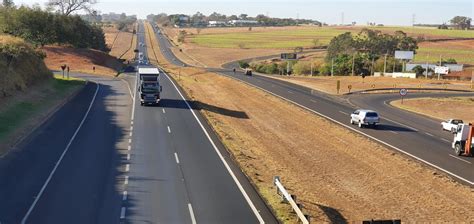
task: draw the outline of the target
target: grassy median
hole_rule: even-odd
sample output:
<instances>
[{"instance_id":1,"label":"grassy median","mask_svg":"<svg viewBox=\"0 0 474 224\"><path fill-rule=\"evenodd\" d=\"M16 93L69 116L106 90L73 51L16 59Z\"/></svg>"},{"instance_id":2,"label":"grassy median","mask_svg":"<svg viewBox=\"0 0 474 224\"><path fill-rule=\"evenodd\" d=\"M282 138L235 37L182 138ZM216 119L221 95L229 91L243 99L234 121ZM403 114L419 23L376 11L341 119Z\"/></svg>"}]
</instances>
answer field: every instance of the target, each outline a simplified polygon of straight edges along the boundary
<instances>
[{"instance_id":1,"label":"grassy median","mask_svg":"<svg viewBox=\"0 0 474 224\"><path fill-rule=\"evenodd\" d=\"M3 99L0 102L1 107L0 112L0 131L0 156L8 151L8 149L20 139L31 131L31 129L35 127L43 121L48 115L52 111L72 94L78 91L81 87L85 85L85 81L77 79L63 79L62 76L55 75L52 79L44 81L44 82L32 87L9 98Z\"/></svg>"}]
</instances>

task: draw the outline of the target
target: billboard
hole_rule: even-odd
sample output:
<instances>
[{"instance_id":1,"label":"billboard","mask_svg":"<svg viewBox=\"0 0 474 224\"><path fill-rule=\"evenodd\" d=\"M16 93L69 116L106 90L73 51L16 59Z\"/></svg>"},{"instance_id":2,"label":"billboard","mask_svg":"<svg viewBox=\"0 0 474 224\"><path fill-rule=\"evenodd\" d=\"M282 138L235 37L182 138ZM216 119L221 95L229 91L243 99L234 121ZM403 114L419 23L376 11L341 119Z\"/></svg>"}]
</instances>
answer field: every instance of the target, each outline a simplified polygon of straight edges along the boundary
<instances>
[{"instance_id":1,"label":"billboard","mask_svg":"<svg viewBox=\"0 0 474 224\"><path fill-rule=\"evenodd\" d=\"M397 59L408 60L412 60L414 57L414 52L412 51L395 51L395 58Z\"/></svg>"},{"instance_id":2,"label":"billboard","mask_svg":"<svg viewBox=\"0 0 474 224\"><path fill-rule=\"evenodd\" d=\"M435 69L435 73L438 74L445 74L445 75L449 73L449 67L443 66L436 66Z\"/></svg>"},{"instance_id":3,"label":"billboard","mask_svg":"<svg viewBox=\"0 0 474 224\"><path fill-rule=\"evenodd\" d=\"M282 53L281 55L281 59L284 60L297 60L297 54L295 53Z\"/></svg>"}]
</instances>

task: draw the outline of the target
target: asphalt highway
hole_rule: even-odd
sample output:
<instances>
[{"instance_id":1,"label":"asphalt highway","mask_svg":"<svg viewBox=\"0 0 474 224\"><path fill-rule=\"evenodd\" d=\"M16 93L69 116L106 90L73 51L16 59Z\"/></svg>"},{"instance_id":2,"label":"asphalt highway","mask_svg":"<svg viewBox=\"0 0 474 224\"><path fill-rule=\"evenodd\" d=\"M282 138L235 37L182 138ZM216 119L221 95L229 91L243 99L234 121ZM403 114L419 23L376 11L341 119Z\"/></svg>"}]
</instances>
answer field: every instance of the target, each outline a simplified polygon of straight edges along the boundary
<instances>
[{"instance_id":1,"label":"asphalt highway","mask_svg":"<svg viewBox=\"0 0 474 224\"><path fill-rule=\"evenodd\" d=\"M368 95L354 95L347 98L336 97L298 85L278 80L262 75L245 76L242 71L233 72L231 68L239 68L236 62L223 65L224 69L211 68L207 69L243 82L281 98L328 119L353 131L361 134L377 142L449 175L455 179L470 186L474 185L474 158L455 156L451 147L452 135L446 132L441 131L441 126L439 121L390 107L383 103L393 98L394 94ZM382 118L381 124L375 129L364 128L360 129L356 126L349 125L350 113L359 108L375 109L381 114ZM178 65L185 64L175 57L169 48L170 44L164 35L158 34L157 37L164 53L168 59ZM425 94L409 94L409 97L431 96L435 94L427 93ZM450 96L467 95L458 93L450 94L446 93L439 96Z\"/></svg>"}]
</instances>

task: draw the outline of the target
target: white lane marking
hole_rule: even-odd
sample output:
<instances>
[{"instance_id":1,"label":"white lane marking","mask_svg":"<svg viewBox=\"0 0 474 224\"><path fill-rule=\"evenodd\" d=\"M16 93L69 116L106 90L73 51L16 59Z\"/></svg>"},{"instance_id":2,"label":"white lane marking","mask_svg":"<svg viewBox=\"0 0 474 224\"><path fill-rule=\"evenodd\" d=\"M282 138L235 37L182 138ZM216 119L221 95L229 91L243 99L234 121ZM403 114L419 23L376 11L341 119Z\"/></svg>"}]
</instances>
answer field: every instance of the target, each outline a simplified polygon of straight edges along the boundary
<instances>
[{"instance_id":1,"label":"white lane marking","mask_svg":"<svg viewBox=\"0 0 474 224\"><path fill-rule=\"evenodd\" d=\"M125 176L124 179L125 177L124 181L124 185L128 185L129 180L129 176Z\"/></svg>"},{"instance_id":2,"label":"white lane marking","mask_svg":"<svg viewBox=\"0 0 474 224\"><path fill-rule=\"evenodd\" d=\"M449 143L450 143L452 142L448 140L443 138L439 138L443 141Z\"/></svg>"},{"instance_id":3,"label":"white lane marking","mask_svg":"<svg viewBox=\"0 0 474 224\"><path fill-rule=\"evenodd\" d=\"M127 154L127 160L130 160L131 159L131 155L129 154Z\"/></svg>"},{"instance_id":4,"label":"white lane marking","mask_svg":"<svg viewBox=\"0 0 474 224\"><path fill-rule=\"evenodd\" d=\"M130 131L133 131L133 126L131 126L130 129Z\"/></svg>"},{"instance_id":5,"label":"white lane marking","mask_svg":"<svg viewBox=\"0 0 474 224\"><path fill-rule=\"evenodd\" d=\"M26 223L27 220L29 216L35 207L37 203L41 197L56 171L61 162L75 139L81 128L87 118L94 103L100 87L100 84L96 83L97 86L93 97L86 112L83 117L79 125L76 129L73 135L65 148L56 164L51 172L40 190L40 192L36 195L35 199L32 204L23 218L21 222L22 224Z\"/></svg>"},{"instance_id":6,"label":"white lane marking","mask_svg":"<svg viewBox=\"0 0 474 224\"><path fill-rule=\"evenodd\" d=\"M342 111L338 111L341 113L346 115L350 115L347 113Z\"/></svg>"},{"instance_id":7,"label":"white lane marking","mask_svg":"<svg viewBox=\"0 0 474 224\"><path fill-rule=\"evenodd\" d=\"M310 101L314 103L316 103L318 102L312 99Z\"/></svg>"},{"instance_id":8,"label":"white lane marking","mask_svg":"<svg viewBox=\"0 0 474 224\"><path fill-rule=\"evenodd\" d=\"M133 140L129 139L129 143L133 142L131 141Z\"/></svg>"},{"instance_id":9,"label":"white lane marking","mask_svg":"<svg viewBox=\"0 0 474 224\"><path fill-rule=\"evenodd\" d=\"M123 191L123 195L122 200L124 201L128 200L127 199L128 192L127 191Z\"/></svg>"},{"instance_id":10,"label":"white lane marking","mask_svg":"<svg viewBox=\"0 0 474 224\"><path fill-rule=\"evenodd\" d=\"M448 155L453 158L454 158L469 164L473 164L471 162L458 157L454 156L450 154Z\"/></svg>"},{"instance_id":11,"label":"white lane marking","mask_svg":"<svg viewBox=\"0 0 474 224\"><path fill-rule=\"evenodd\" d=\"M131 125L135 124L133 123L135 122L131 121Z\"/></svg>"},{"instance_id":12,"label":"white lane marking","mask_svg":"<svg viewBox=\"0 0 474 224\"><path fill-rule=\"evenodd\" d=\"M394 131L389 131L394 134L398 134L398 133Z\"/></svg>"},{"instance_id":13,"label":"white lane marking","mask_svg":"<svg viewBox=\"0 0 474 224\"><path fill-rule=\"evenodd\" d=\"M179 159L177 153L174 153L175 159L177 164L181 163L179 161Z\"/></svg>"},{"instance_id":14,"label":"white lane marking","mask_svg":"<svg viewBox=\"0 0 474 224\"><path fill-rule=\"evenodd\" d=\"M291 94L293 94L293 92L288 90L287 92Z\"/></svg>"},{"instance_id":15,"label":"white lane marking","mask_svg":"<svg viewBox=\"0 0 474 224\"><path fill-rule=\"evenodd\" d=\"M247 202L252 210L259 221L259 223L264 223L264 221L253 203L243 187L239 181L222 155L207 131L195 113L192 109L187 100L186 100L181 92L172 80L168 76L166 73L164 73L167 78L172 84L176 90L187 106L188 110L191 112L198 123L211 144L224 165L241 192Z\"/></svg>"},{"instance_id":16,"label":"white lane marking","mask_svg":"<svg viewBox=\"0 0 474 224\"><path fill-rule=\"evenodd\" d=\"M126 208L124 207L122 207L121 210L120 219L125 219L126 212Z\"/></svg>"},{"instance_id":17,"label":"white lane marking","mask_svg":"<svg viewBox=\"0 0 474 224\"><path fill-rule=\"evenodd\" d=\"M131 149L131 146L130 145L127 147L128 151L132 150Z\"/></svg>"},{"instance_id":18,"label":"white lane marking","mask_svg":"<svg viewBox=\"0 0 474 224\"><path fill-rule=\"evenodd\" d=\"M430 133L426 132L424 133L429 136L433 137L435 136Z\"/></svg>"},{"instance_id":19,"label":"white lane marking","mask_svg":"<svg viewBox=\"0 0 474 224\"><path fill-rule=\"evenodd\" d=\"M126 164L125 168L125 172L129 172L130 168L130 164Z\"/></svg>"},{"instance_id":20,"label":"white lane marking","mask_svg":"<svg viewBox=\"0 0 474 224\"><path fill-rule=\"evenodd\" d=\"M415 159L426 164L444 172L463 181L472 185L474 185L474 181L470 181L441 167L422 159L403 150L384 141L378 139L361 131L347 125L321 113L311 109L305 106L288 99L272 92L244 81L235 78L231 76L226 76L234 79L238 81L244 82L248 85L252 86L265 92L292 103L302 108L312 112L333 122L351 130L367 137L382 144L394 149L397 151ZM409 127L417 132L419 130ZM397 123L401 125L406 126L397 122L392 121L392 122ZM391 119L383 118L390 121Z\"/></svg>"},{"instance_id":21,"label":"white lane marking","mask_svg":"<svg viewBox=\"0 0 474 224\"><path fill-rule=\"evenodd\" d=\"M131 138L133 134L132 135L133 132L130 132L129 135Z\"/></svg>"},{"instance_id":22,"label":"white lane marking","mask_svg":"<svg viewBox=\"0 0 474 224\"><path fill-rule=\"evenodd\" d=\"M168 133L171 133L170 127L168 125L167 127Z\"/></svg>"},{"instance_id":23,"label":"white lane marking","mask_svg":"<svg viewBox=\"0 0 474 224\"><path fill-rule=\"evenodd\" d=\"M130 84L126 81L123 79L119 79L124 82L125 82L128 88L130 96L132 101L134 100L134 95L133 97L132 91L130 87Z\"/></svg>"},{"instance_id":24,"label":"white lane marking","mask_svg":"<svg viewBox=\"0 0 474 224\"><path fill-rule=\"evenodd\" d=\"M192 224L196 224L197 223L195 218L192 206L189 202L188 205L188 207L192 223Z\"/></svg>"},{"instance_id":25,"label":"white lane marking","mask_svg":"<svg viewBox=\"0 0 474 224\"><path fill-rule=\"evenodd\" d=\"M135 116L136 100L137 87L138 83L136 75L135 76L135 84L134 93L135 93L133 98L133 102L131 118L131 124L133 125L134 118Z\"/></svg>"},{"instance_id":26,"label":"white lane marking","mask_svg":"<svg viewBox=\"0 0 474 224\"><path fill-rule=\"evenodd\" d=\"M166 112L165 109L163 107L162 111L165 115Z\"/></svg>"},{"instance_id":27,"label":"white lane marking","mask_svg":"<svg viewBox=\"0 0 474 224\"><path fill-rule=\"evenodd\" d=\"M397 124L408 128L414 131L418 132L419 130L407 125L400 123L385 117L383 117L381 118L392 122Z\"/></svg>"}]
</instances>

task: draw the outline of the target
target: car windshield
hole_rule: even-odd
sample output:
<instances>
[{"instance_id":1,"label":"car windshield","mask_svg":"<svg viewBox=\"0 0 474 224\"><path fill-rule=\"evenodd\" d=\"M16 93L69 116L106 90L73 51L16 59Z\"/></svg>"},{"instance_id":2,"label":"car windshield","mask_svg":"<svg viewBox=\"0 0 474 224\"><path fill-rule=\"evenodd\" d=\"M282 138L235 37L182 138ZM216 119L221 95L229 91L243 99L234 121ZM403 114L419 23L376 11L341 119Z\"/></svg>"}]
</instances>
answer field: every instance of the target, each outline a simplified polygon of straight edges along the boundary
<instances>
[{"instance_id":1,"label":"car windshield","mask_svg":"<svg viewBox=\"0 0 474 224\"><path fill-rule=\"evenodd\" d=\"M366 115L366 117L378 117L378 114L374 112L368 112Z\"/></svg>"},{"instance_id":2,"label":"car windshield","mask_svg":"<svg viewBox=\"0 0 474 224\"><path fill-rule=\"evenodd\" d=\"M158 92L158 85L154 83L150 84L142 84L142 88L141 89L143 93L154 93Z\"/></svg>"},{"instance_id":3,"label":"car windshield","mask_svg":"<svg viewBox=\"0 0 474 224\"><path fill-rule=\"evenodd\" d=\"M452 123L455 124L460 124L464 122L461 120L453 120Z\"/></svg>"}]
</instances>

